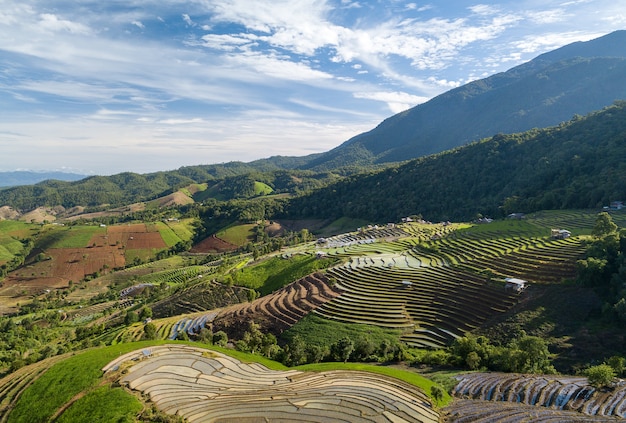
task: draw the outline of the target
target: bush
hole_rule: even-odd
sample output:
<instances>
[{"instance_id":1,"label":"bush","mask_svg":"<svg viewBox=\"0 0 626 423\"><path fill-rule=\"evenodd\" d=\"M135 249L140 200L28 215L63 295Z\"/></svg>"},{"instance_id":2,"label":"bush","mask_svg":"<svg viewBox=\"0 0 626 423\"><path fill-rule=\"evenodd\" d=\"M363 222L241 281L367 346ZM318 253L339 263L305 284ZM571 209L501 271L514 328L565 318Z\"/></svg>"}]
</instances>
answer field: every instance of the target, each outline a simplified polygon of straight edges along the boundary
<instances>
[{"instance_id":1,"label":"bush","mask_svg":"<svg viewBox=\"0 0 626 423\"><path fill-rule=\"evenodd\" d=\"M588 380L589 384L597 389L611 386L615 377L615 372L613 368L607 364L600 364L602 365L593 366L587 369L584 373Z\"/></svg>"}]
</instances>

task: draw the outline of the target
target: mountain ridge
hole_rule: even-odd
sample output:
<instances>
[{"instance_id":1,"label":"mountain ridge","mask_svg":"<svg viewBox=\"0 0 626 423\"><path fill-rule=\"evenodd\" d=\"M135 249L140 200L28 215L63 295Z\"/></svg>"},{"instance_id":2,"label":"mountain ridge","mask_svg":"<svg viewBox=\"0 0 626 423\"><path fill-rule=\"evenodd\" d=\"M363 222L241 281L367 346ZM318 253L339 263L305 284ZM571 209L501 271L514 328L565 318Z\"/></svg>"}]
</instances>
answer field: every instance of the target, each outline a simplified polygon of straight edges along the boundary
<instances>
[{"instance_id":1,"label":"mountain ridge","mask_svg":"<svg viewBox=\"0 0 626 423\"><path fill-rule=\"evenodd\" d=\"M375 128L352 138L308 163L307 168L316 169L331 168L355 156L359 164L401 161L433 154L500 133L515 133L538 127L553 126L578 114L586 114L609 105L614 101L626 98L626 31L616 31L591 41L573 43L539 56L507 71L474 81L444 93L426 102L386 119Z\"/></svg>"}]
</instances>

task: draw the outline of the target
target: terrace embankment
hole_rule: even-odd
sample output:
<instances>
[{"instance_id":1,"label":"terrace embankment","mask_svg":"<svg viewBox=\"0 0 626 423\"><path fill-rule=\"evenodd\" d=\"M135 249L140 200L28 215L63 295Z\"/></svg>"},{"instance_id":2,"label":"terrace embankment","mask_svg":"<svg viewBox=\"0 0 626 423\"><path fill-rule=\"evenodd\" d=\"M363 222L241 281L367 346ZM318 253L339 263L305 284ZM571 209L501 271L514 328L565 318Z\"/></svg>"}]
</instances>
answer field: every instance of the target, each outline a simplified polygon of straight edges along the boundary
<instances>
[{"instance_id":1,"label":"terrace embankment","mask_svg":"<svg viewBox=\"0 0 626 423\"><path fill-rule=\"evenodd\" d=\"M324 274L316 273L300 279L271 294L260 298L250 303L244 303L225 308L213 321L213 332L223 330L232 338L239 339L248 327L248 322L252 321L260 325L260 329L264 332L269 332L278 335L296 323L311 311L330 300L340 295L341 291L329 285L329 280Z\"/></svg>"},{"instance_id":2,"label":"terrace embankment","mask_svg":"<svg viewBox=\"0 0 626 423\"><path fill-rule=\"evenodd\" d=\"M453 415L470 417L472 408L481 413L495 406L484 406L485 403L503 402L520 404L532 407L523 409L535 412L543 408L554 411L568 411L577 412L569 417L576 416L582 421L610 421L614 418L626 418L626 385L622 384L612 389L596 389L589 385L586 378L582 377L547 375L531 375L492 373L474 373L457 376L458 383L452 393L459 398L478 400L473 407L462 401L454 404L448 409ZM594 416L605 420L587 420L587 416ZM580 421L575 419L571 420L565 418L561 421ZM551 413L557 417L559 413ZM476 421L474 420L459 420L463 421Z\"/></svg>"},{"instance_id":3,"label":"terrace embankment","mask_svg":"<svg viewBox=\"0 0 626 423\"><path fill-rule=\"evenodd\" d=\"M439 413L433 409L428 397L416 387L396 379L381 375L358 371L303 372L296 370L272 370L258 363L245 363L220 353L181 345L165 345L137 351L125 355L104 366L104 372L114 372L124 369L120 374L120 383L132 390L139 391L146 395L165 413L179 415L192 423L208 422L265 421L319 422L326 421L374 422L440 422Z\"/></svg>"}]
</instances>

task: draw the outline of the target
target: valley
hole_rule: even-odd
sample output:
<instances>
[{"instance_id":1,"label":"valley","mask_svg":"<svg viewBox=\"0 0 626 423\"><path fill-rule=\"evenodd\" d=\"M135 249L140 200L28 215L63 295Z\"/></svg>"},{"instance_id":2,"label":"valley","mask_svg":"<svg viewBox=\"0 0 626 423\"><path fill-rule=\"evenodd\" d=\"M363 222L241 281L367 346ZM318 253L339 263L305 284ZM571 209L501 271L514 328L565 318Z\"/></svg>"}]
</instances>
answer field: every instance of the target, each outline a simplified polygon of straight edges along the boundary
<instances>
[{"instance_id":1,"label":"valley","mask_svg":"<svg viewBox=\"0 0 626 423\"><path fill-rule=\"evenodd\" d=\"M0 188L0 422L162 422L303 421L424 422L620 421L626 418L626 206L626 170L625 31L617 31L588 42L570 44L503 73L468 83L387 119L371 131L356 136L330 151L302 157L275 156L254 161L191 166L145 174L126 172L109 176L68 177ZM6 177L34 177L22 173Z\"/></svg>"},{"instance_id":2,"label":"valley","mask_svg":"<svg viewBox=\"0 0 626 423\"><path fill-rule=\"evenodd\" d=\"M566 416L574 410L589 416L624 417L621 394L601 400L581 375L575 381L587 401L604 401L607 405L597 406L583 401L569 406L566 399L524 400L506 385L525 386L531 382L509 382L505 373L479 388L480 373L475 373L472 392L461 370L470 360L459 358L455 345L471 333L491 338L493 364L478 364L476 368L528 372L534 364L539 369L572 372L578 366L593 361L596 353L575 339L599 321L593 306L560 315L538 316L544 306L538 305L557 288L563 302L580 301L580 289L595 297L593 289L576 286L578 260L585 256L597 220L598 210L541 211L519 218L461 223L431 223L420 220L361 226L355 231L315 238L302 231L294 244L294 232L266 238L267 247L278 238L284 239L279 250L263 252L256 243L248 244L263 224L230 226L233 234L243 231L247 236L222 234L236 250L182 253L164 250L189 241L191 221L183 217L167 222L74 226L0 222L13 233L30 234L33 245L24 266L7 273L2 285L3 324L17 324L28 331L45 332L47 341L25 347L0 385L5 393L3 419L12 422L13 408L20 409L21 392L29 392L40 376L43 363L53 366L64 358L66 349L77 351L90 347L146 345L138 359L150 363L154 342L189 342L201 348L220 348L229 355L236 351L297 366L305 363L358 362L403 362L408 375L436 369L457 368L456 382L446 379L456 399L444 408L429 406L418 413L434 420L463 421L496 412L505 420L516 421L517 413L536 413L538 420ZM498 360L511 360L509 354L524 354L524 349L515 343L538 336L545 340L546 363L497 364ZM289 415L292 405L276 405L267 409L267 416ZM507 287L506 278L522 279L528 284L522 292ZM170 410L155 392L149 395L159 413ZM320 384L315 409L331 410L323 401L325 388ZM552 237L551 228L567 228L572 236L562 239ZM619 227L626 224L626 214L618 211L609 215ZM503 397L487 393L492 383L502 383ZM179 411L190 421L205 421L190 411ZM80 400L66 405L69 414L83 406ZM617 344L615 350L605 349L605 359L621 354ZM518 316L516 333L510 333L510 319ZM266 231L274 231L281 221L265 224ZM407 422L416 418L416 410L404 415ZM575 332L564 332L562 326L575 324ZM599 339L612 330L608 327L595 335ZM206 408L191 401L188 410ZM185 383L181 395L194 390ZM442 401L426 390L434 404ZM343 394L333 391L331 403ZM245 252L252 244L257 252ZM496 407L494 399L507 403ZM171 374L188 374L181 369ZM255 389L260 401L264 395ZM141 357L149 349L150 357Z\"/></svg>"}]
</instances>

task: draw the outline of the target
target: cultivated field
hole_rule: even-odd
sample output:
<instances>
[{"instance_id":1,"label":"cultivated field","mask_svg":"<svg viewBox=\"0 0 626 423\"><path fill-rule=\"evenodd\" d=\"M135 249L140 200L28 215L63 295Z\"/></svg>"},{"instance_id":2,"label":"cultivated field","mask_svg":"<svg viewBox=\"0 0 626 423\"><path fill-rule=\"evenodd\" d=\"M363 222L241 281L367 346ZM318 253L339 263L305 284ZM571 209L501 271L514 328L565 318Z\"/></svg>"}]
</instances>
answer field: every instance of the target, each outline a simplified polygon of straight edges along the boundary
<instances>
[{"instance_id":1,"label":"cultivated field","mask_svg":"<svg viewBox=\"0 0 626 423\"><path fill-rule=\"evenodd\" d=\"M534 412L547 416L560 416L554 411L576 411L576 414L561 414L562 420L567 420L565 416L586 415L606 419L596 421L606 421L612 418L626 418L626 386L622 385L610 390L599 390L588 385L586 377L575 377L548 375L528 375L493 373L474 373L457 376L458 383L454 389L453 394L458 397L479 400L472 406L470 402L459 402L449 407L450 411L460 416L464 415L470 417L472 408L477 411L483 408L485 402L489 401L499 403L505 402L522 404L528 406L533 406ZM501 414L506 414L505 410L515 410L515 407L503 407ZM527 412L532 409L526 407L518 408L518 412ZM490 406L484 409L495 410L498 406ZM544 412L541 408L548 408L551 412Z\"/></svg>"},{"instance_id":2,"label":"cultivated field","mask_svg":"<svg viewBox=\"0 0 626 423\"><path fill-rule=\"evenodd\" d=\"M578 236L563 240L550 239L548 230L532 223L505 220L491 225L409 224L370 228L361 232L329 238L318 244L318 250L329 256L344 258L346 264L327 270L327 275L343 293L339 296L313 311L323 317L348 323L368 324L393 329L402 329L407 333L401 338L409 345L428 348L438 348L448 345L453 339L479 327L494 314L505 312L515 305L522 294L505 289L504 279L508 277L523 278L531 284L554 284L575 277L575 263L584 251L583 239Z\"/></svg>"},{"instance_id":3,"label":"cultivated field","mask_svg":"<svg viewBox=\"0 0 626 423\"><path fill-rule=\"evenodd\" d=\"M190 423L224 421L269 421L314 422L337 421L364 422L439 422L439 414L432 408L429 398L413 385L383 375L352 371L334 371L317 373L294 370L281 371L271 370L260 364L248 364L216 352L177 345L147 348L123 356L109 363L103 370L110 373L124 369L120 379L121 384L146 395L162 410L169 414L181 415Z\"/></svg>"},{"instance_id":4,"label":"cultivated field","mask_svg":"<svg viewBox=\"0 0 626 423\"><path fill-rule=\"evenodd\" d=\"M8 274L0 288L0 314L6 314L15 311L18 303L26 301L52 290L69 288L70 284L123 268L136 257L146 258L153 257L156 251L168 248L155 225L142 224L108 226L70 226L50 225L44 229L24 267Z\"/></svg>"}]
</instances>

